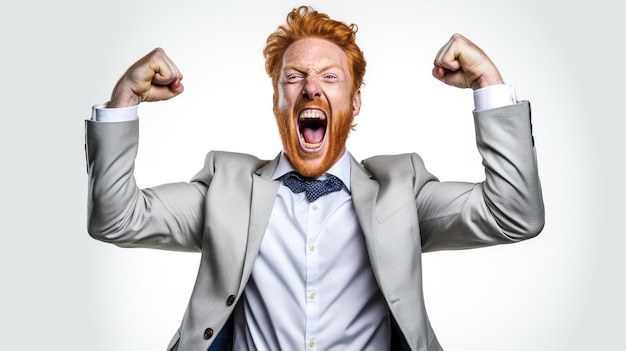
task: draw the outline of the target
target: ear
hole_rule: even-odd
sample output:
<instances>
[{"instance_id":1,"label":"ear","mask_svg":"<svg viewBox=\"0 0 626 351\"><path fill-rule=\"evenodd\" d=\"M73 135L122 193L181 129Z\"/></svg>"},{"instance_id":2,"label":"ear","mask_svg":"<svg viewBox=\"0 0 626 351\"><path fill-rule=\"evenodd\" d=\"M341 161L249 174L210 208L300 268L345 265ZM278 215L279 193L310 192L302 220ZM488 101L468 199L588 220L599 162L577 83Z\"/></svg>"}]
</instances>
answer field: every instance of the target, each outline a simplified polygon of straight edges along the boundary
<instances>
[{"instance_id":1,"label":"ear","mask_svg":"<svg viewBox=\"0 0 626 351\"><path fill-rule=\"evenodd\" d=\"M354 93L353 99L352 97L353 111L353 116L357 116L359 114L361 106L361 93L360 89L356 89L358 90Z\"/></svg>"},{"instance_id":2,"label":"ear","mask_svg":"<svg viewBox=\"0 0 626 351\"><path fill-rule=\"evenodd\" d=\"M276 115L278 108L277 110L277 106L278 102L276 93L274 93L273 96L273 111L274 115Z\"/></svg>"}]
</instances>

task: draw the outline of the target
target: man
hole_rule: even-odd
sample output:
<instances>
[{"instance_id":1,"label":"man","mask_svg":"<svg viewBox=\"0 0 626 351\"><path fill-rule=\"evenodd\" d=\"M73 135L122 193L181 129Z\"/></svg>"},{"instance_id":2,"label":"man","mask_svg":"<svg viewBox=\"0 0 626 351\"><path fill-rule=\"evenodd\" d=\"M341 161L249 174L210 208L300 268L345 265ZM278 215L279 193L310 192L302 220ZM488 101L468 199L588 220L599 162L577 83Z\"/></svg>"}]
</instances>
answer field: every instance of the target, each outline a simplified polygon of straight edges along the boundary
<instances>
[{"instance_id":1,"label":"man","mask_svg":"<svg viewBox=\"0 0 626 351\"><path fill-rule=\"evenodd\" d=\"M162 49L156 49L131 66L117 84L107 105L94 108L94 119L86 122L89 187L89 233L95 238L124 247L145 247L202 252L200 270L182 323L167 350L247 349L272 350L441 350L425 311L421 281L421 253L426 251L470 248L518 241L536 236L543 229L543 206L531 131L529 103L515 101L509 86L505 85L496 67L478 47L461 35L453 35L436 56L432 75L449 85L475 89L477 142L487 177L483 183L440 182L428 172L417 154L372 157L358 164L346 150L345 142L361 105L360 89L365 71L364 55L355 43L355 29L304 6L289 13L286 23L269 36L264 52L274 91L274 111L284 149L274 160L266 161L249 155L209 151L203 169L188 183L167 184L150 189L138 189L132 176L138 140L137 106L140 102L166 100L183 92L182 74Z\"/></svg>"}]
</instances>

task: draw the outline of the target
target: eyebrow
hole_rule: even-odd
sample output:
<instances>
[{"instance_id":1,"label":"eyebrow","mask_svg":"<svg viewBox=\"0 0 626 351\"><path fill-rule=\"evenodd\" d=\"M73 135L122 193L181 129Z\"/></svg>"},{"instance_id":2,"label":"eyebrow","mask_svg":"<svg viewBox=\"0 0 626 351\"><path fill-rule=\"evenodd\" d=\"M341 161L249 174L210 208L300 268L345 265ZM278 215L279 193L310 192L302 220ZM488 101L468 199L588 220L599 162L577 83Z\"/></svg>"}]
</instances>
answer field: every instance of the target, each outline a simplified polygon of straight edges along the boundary
<instances>
[{"instance_id":1,"label":"eyebrow","mask_svg":"<svg viewBox=\"0 0 626 351\"><path fill-rule=\"evenodd\" d=\"M325 66L318 70L315 71L318 72L324 72L334 68L338 69L343 72L343 70L341 66L336 64L332 64ZM289 69L293 69L300 72L306 72L309 70L308 69L296 66L298 65L285 65L282 70L284 71Z\"/></svg>"}]
</instances>

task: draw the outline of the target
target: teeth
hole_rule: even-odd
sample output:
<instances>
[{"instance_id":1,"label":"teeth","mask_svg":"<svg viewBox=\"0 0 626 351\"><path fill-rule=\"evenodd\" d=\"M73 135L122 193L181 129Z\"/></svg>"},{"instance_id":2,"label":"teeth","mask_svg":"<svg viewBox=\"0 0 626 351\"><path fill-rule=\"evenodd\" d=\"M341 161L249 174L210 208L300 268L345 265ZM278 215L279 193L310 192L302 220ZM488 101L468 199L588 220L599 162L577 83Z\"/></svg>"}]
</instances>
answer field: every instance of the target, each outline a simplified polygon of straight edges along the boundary
<instances>
[{"instance_id":1,"label":"teeth","mask_svg":"<svg viewBox=\"0 0 626 351\"><path fill-rule=\"evenodd\" d=\"M315 144L308 143L303 139L305 138L301 138L302 143L306 148L310 149L314 149L319 147L324 143L322 142Z\"/></svg>"},{"instance_id":2,"label":"teeth","mask_svg":"<svg viewBox=\"0 0 626 351\"><path fill-rule=\"evenodd\" d=\"M316 119L325 120L326 116L323 112L319 110L314 109L312 110L306 110L301 113L299 117L299 119Z\"/></svg>"}]
</instances>

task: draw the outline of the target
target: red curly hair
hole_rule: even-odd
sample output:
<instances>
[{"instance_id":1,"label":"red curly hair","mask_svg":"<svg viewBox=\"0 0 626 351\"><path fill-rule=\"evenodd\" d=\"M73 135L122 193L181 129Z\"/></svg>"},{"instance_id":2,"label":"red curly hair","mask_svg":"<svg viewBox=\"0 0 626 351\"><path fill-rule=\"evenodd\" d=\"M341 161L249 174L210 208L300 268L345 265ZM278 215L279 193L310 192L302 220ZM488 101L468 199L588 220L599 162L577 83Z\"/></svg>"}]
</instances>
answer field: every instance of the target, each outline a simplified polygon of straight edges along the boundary
<instances>
[{"instance_id":1,"label":"red curly hair","mask_svg":"<svg viewBox=\"0 0 626 351\"><path fill-rule=\"evenodd\" d=\"M353 79L353 88L355 92L363 83L363 78L365 73L366 63L363 53L356 43L356 34L358 27L354 24L347 25L342 22L331 19L327 14L321 13L307 6L302 6L292 10L287 16L285 25L279 26L277 30L268 37L263 53L266 60L265 68L272 81L275 91L278 86L283 56L288 47L296 41L310 37L315 37L327 40L339 46L346 54Z\"/></svg>"}]
</instances>

